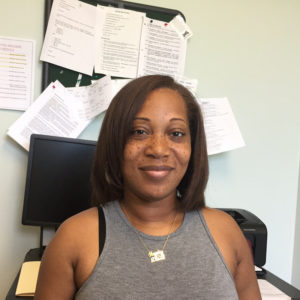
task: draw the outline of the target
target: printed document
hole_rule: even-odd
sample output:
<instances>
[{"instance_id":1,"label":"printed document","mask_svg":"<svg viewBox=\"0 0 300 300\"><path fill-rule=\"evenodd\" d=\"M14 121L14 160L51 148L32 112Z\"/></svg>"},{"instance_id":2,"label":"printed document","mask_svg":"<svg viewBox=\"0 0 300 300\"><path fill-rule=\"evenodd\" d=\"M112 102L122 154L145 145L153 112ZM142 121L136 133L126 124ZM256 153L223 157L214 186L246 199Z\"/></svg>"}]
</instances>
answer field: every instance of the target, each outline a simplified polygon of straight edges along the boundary
<instances>
[{"instance_id":1,"label":"printed document","mask_svg":"<svg viewBox=\"0 0 300 300\"><path fill-rule=\"evenodd\" d=\"M96 45L96 49L95 72L119 77L132 78L137 77L137 72L140 48L140 44L141 32L143 24L144 13L142 13L130 10L103 6L97 6Z\"/></svg>"},{"instance_id":2,"label":"printed document","mask_svg":"<svg viewBox=\"0 0 300 300\"><path fill-rule=\"evenodd\" d=\"M33 99L35 59L35 41L31 40L11 37L6 37L0 36L0 109L25 110L32 103Z\"/></svg>"},{"instance_id":3,"label":"printed document","mask_svg":"<svg viewBox=\"0 0 300 300\"><path fill-rule=\"evenodd\" d=\"M179 76L174 76L174 79L179 83L186 87L193 95L196 95L197 88L198 84L198 80L196 79L190 79L185 77Z\"/></svg>"},{"instance_id":4,"label":"printed document","mask_svg":"<svg viewBox=\"0 0 300 300\"><path fill-rule=\"evenodd\" d=\"M199 98L198 101L201 107L203 115L206 137L208 154L210 155L232 150L238 148L245 146L245 143L242 136L230 106L230 104L227 98Z\"/></svg>"},{"instance_id":5,"label":"printed document","mask_svg":"<svg viewBox=\"0 0 300 300\"><path fill-rule=\"evenodd\" d=\"M114 79L111 81L112 85L112 98L128 83L132 80L130 79Z\"/></svg>"},{"instance_id":6,"label":"printed document","mask_svg":"<svg viewBox=\"0 0 300 300\"><path fill-rule=\"evenodd\" d=\"M66 91L71 94L76 98L83 104L83 108L79 113L79 117L83 120L90 120L99 114L107 109L111 101L113 95L111 79L109 76L107 76L95 81L89 86L74 87L70 88L66 88Z\"/></svg>"},{"instance_id":7,"label":"printed document","mask_svg":"<svg viewBox=\"0 0 300 300\"><path fill-rule=\"evenodd\" d=\"M89 120L81 120L80 113L83 109L83 104L71 94L67 93L64 87L57 81L55 83L51 83L46 89L21 116L8 130L7 134L24 148L29 151L30 137L32 133L58 136L76 138L89 123Z\"/></svg>"},{"instance_id":8,"label":"printed document","mask_svg":"<svg viewBox=\"0 0 300 300\"><path fill-rule=\"evenodd\" d=\"M174 18L172 23L147 18L145 13L119 8L98 5L97 7L78 0L54 0L49 20L41 55L41 60L45 61L91 76L95 66L95 73L122 78L135 78L143 75L154 74L164 74L172 76L182 76L184 73L187 39L191 34L187 35L187 27L182 18Z\"/></svg>"},{"instance_id":9,"label":"printed document","mask_svg":"<svg viewBox=\"0 0 300 300\"><path fill-rule=\"evenodd\" d=\"M82 73L92 76L93 72L94 62L95 36L96 10L94 6L77 0L54 0L53 3L40 59L47 62L54 64Z\"/></svg>"},{"instance_id":10,"label":"printed document","mask_svg":"<svg viewBox=\"0 0 300 300\"><path fill-rule=\"evenodd\" d=\"M141 51L138 70L138 76L154 74L163 74L173 76L182 76L184 72L185 61L187 41L181 37L179 33L168 23L162 21L150 19L145 17L141 41Z\"/></svg>"}]
</instances>

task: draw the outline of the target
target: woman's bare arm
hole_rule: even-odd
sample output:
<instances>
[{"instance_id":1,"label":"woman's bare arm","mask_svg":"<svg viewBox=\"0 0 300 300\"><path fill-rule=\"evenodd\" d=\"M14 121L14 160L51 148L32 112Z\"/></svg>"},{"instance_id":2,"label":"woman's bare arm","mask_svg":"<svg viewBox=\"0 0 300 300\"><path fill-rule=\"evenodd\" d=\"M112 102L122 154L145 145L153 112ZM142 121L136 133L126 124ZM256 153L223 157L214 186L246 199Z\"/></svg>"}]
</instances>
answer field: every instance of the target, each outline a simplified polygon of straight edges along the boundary
<instances>
[{"instance_id":1,"label":"woman's bare arm","mask_svg":"<svg viewBox=\"0 0 300 300\"><path fill-rule=\"evenodd\" d=\"M202 211L210 231L230 270L234 279L239 298L239 300L261 300L261 297L255 272L253 260L247 241L239 227L232 217L226 213L218 210L208 208L204 208Z\"/></svg>"},{"instance_id":2,"label":"woman's bare arm","mask_svg":"<svg viewBox=\"0 0 300 300\"><path fill-rule=\"evenodd\" d=\"M34 300L65 300L74 299L75 294L78 289L89 276L93 269L98 257L98 216L97 209L93 208L72 217L63 223L57 231L53 239L47 247L43 256L40 269L35 296Z\"/></svg>"},{"instance_id":3,"label":"woman's bare arm","mask_svg":"<svg viewBox=\"0 0 300 300\"><path fill-rule=\"evenodd\" d=\"M237 243L238 249L238 259L236 271L234 279L239 297L240 300L261 300L261 297L259 289L252 256L249 246L243 234L240 229L241 228L236 228L235 239ZM235 224L233 225L236 227L238 226Z\"/></svg>"},{"instance_id":4,"label":"woman's bare arm","mask_svg":"<svg viewBox=\"0 0 300 300\"><path fill-rule=\"evenodd\" d=\"M71 250L73 247L71 228L69 221L61 225L53 239L46 249L43 256L40 268L36 291L34 299L39 300L54 300L52 299L62 300L73 299L76 289L74 278L74 258Z\"/></svg>"}]
</instances>

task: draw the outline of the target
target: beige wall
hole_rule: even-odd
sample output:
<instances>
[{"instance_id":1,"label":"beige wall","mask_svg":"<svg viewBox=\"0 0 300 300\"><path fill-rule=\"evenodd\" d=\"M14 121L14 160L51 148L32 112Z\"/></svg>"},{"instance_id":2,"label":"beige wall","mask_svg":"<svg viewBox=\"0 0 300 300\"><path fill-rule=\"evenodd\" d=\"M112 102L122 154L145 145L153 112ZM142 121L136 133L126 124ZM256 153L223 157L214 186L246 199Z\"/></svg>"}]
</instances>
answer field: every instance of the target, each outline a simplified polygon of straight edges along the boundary
<instances>
[{"instance_id":1,"label":"beige wall","mask_svg":"<svg viewBox=\"0 0 300 300\"><path fill-rule=\"evenodd\" d=\"M300 133L300 92L299 88L300 68L300 20L299 16L300 4L299 0L230 0L226 1L210 0L139 0L138 2L177 9L183 12L194 35L189 43L186 64L186 76L198 79L198 95L202 97L228 97L247 145L245 148L210 157L211 175L207 192L207 204L216 207L232 207L248 209L264 221L269 230L268 245L267 267L277 275L289 282L293 281L300 289L299 266L292 264L300 261L299 253L294 252L299 248L299 227L300 205L296 206L299 181ZM19 112L0 110L0 250L0 299L3 299L19 268L26 251L38 245L39 233L37 229L21 225L21 218L27 159L27 153L6 137L6 129L20 116ZM38 59L42 41L43 31L44 0L0 0L0 35L29 38L37 40L35 84L35 95L39 95L41 82L41 66ZM99 118L89 126L80 137L96 140L100 124Z\"/></svg>"}]
</instances>

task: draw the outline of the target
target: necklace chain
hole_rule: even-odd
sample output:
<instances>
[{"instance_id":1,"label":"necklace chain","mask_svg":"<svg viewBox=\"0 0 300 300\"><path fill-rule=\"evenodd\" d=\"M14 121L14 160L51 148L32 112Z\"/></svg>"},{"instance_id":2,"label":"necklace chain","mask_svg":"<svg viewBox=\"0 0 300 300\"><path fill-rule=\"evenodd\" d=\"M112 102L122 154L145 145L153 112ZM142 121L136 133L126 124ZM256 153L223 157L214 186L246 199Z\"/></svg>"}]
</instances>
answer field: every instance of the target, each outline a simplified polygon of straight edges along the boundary
<instances>
[{"instance_id":1,"label":"necklace chain","mask_svg":"<svg viewBox=\"0 0 300 300\"><path fill-rule=\"evenodd\" d=\"M165 260L165 257L164 250L167 244L173 228L173 226L175 222L177 217L177 213L176 213L171 225L167 236L164 242L162 249L154 252L150 250L149 249L146 244L137 230L134 226L132 226L135 233L143 246L147 252L148 255L151 261L151 262L155 262L163 260ZM129 219L125 206L123 204L123 208L125 215L129 221Z\"/></svg>"}]
</instances>

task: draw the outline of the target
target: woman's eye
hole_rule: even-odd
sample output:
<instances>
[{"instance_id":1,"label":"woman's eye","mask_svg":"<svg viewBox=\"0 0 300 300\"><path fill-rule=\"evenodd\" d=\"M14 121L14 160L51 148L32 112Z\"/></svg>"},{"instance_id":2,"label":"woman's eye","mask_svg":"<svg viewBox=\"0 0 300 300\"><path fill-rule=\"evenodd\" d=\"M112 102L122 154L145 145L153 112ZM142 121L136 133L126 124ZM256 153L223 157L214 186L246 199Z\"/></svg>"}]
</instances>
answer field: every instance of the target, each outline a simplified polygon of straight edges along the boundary
<instances>
[{"instance_id":1,"label":"woman's eye","mask_svg":"<svg viewBox=\"0 0 300 300\"><path fill-rule=\"evenodd\" d=\"M185 135L184 133L179 131L175 131L174 133L173 131L171 135L175 137L181 137Z\"/></svg>"},{"instance_id":2,"label":"woman's eye","mask_svg":"<svg viewBox=\"0 0 300 300\"><path fill-rule=\"evenodd\" d=\"M143 135L147 133L143 130L141 129L135 129L137 130L133 130L132 133L132 134L137 135Z\"/></svg>"}]
</instances>

